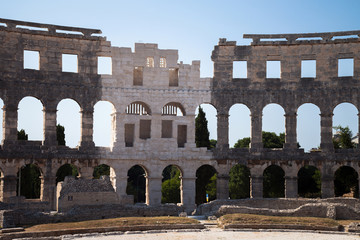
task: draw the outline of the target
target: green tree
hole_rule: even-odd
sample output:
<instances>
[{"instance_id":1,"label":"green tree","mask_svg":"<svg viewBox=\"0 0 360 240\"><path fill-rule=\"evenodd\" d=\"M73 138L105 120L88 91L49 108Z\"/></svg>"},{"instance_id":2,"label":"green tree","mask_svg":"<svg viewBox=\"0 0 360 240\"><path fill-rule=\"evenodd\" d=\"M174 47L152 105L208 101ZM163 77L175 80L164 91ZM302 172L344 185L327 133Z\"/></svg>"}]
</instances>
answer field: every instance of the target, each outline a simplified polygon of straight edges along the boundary
<instances>
[{"instance_id":1,"label":"green tree","mask_svg":"<svg viewBox=\"0 0 360 240\"><path fill-rule=\"evenodd\" d=\"M161 202L164 203L179 203L180 201L180 170L175 166L171 165L167 167L166 167L163 172L162 193L162 197Z\"/></svg>"},{"instance_id":2,"label":"green tree","mask_svg":"<svg viewBox=\"0 0 360 240\"><path fill-rule=\"evenodd\" d=\"M70 164L63 164L58 170L56 174L56 183L63 181L65 181L64 180L66 176L71 176L78 177L79 173L77 169L74 165Z\"/></svg>"},{"instance_id":3,"label":"green tree","mask_svg":"<svg viewBox=\"0 0 360 240\"><path fill-rule=\"evenodd\" d=\"M234 148L249 148L250 141L250 137L246 137L241 139L240 139L235 143Z\"/></svg>"},{"instance_id":4,"label":"green tree","mask_svg":"<svg viewBox=\"0 0 360 240\"><path fill-rule=\"evenodd\" d=\"M208 122L206 118L206 115L200 105L199 107L199 112L196 118L195 119L195 137L196 147L205 147L210 148L210 144L208 126Z\"/></svg>"},{"instance_id":5,"label":"green tree","mask_svg":"<svg viewBox=\"0 0 360 240\"><path fill-rule=\"evenodd\" d=\"M250 197L250 169L243 165L238 164L231 168L230 172L229 189L229 194L231 199L235 199L248 198Z\"/></svg>"},{"instance_id":6,"label":"green tree","mask_svg":"<svg viewBox=\"0 0 360 240\"><path fill-rule=\"evenodd\" d=\"M105 164L102 164L94 168L93 177L95 179L99 179L101 175L102 176L110 176L110 166L109 166Z\"/></svg>"},{"instance_id":7,"label":"green tree","mask_svg":"<svg viewBox=\"0 0 360 240\"><path fill-rule=\"evenodd\" d=\"M59 124L57 124L56 129L57 139L58 145L62 145L64 146L66 145L65 136L65 130L64 126L63 126Z\"/></svg>"},{"instance_id":8,"label":"green tree","mask_svg":"<svg viewBox=\"0 0 360 240\"><path fill-rule=\"evenodd\" d=\"M217 140L213 139L210 139L210 149L215 148L216 148Z\"/></svg>"},{"instance_id":9,"label":"green tree","mask_svg":"<svg viewBox=\"0 0 360 240\"><path fill-rule=\"evenodd\" d=\"M280 136L276 135L276 133L263 131L262 133L263 147L266 148L282 148L284 143L285 143L285 133L280 133Z\"/></svg>"},{"instance_id":10,"label":"green tree","mask_svg":"<svg viewBox=\"0 0 360 240\"><path fill-rule=\"evenodd\" d=\"M285 183L284 174L285 176L285 174L281 167L275 165L271 165L264 170L263 177L263 197L266 198L275 198L284 197Z\"/></svg>"},{"instance_id":11,"label":"green tree","mask_svg":"<svg viewBox=\"0 0 360 240\"><path fill-rule=\"evenodd\" d=\"M216 188L217 174L215 173L209 180L208 184L206 184L205 188L209 198L209 201L215 200L216 198Z\"/></svg>"},{"instance_id":12,"label":"green tree","mask_svg":"<svg viewBox=\"0 0 360 240\"><path fill-rule=\"evenodd\" d=\"M20 129L22 130L18 131L17 136L19 141L20 140L28 140L28 133L27 135L24 129Z\"/></svg>"},{"instance_id":13,"label":"green tree","mask_svg":"<svg viewBox=\"0 0 360 240\"><path fill-rule=\"evenodd\" d=\"M20 195L19 192L19 181L18 179L17 185L17 195L19 195L23 196L28 199L36 199L40 198L40 191L41 183L40 176L41 176L39 168L36 165L32 164L28 164L23 167L20 170L17 175L20 180Z\"/></svg>"},{"instance_id":14,"label":"green tree","mask_svg":"<svg viewBox=\"0 0 360 240\"><path fill-rule=\"evenodd\" d=\"M340 125L338 126L332 127L337 131L338 135L339 136L333 137L333 142L335 150L336 149L347 149L354 148L355 146L355 145L352 141L352 132L349 128L348 126L344 127L341 127Z\"/></svg>"},{"instance_id":15,"label":"green tree","mask_svg":"<svg viewBox=\"0 0 360 240\"><path fill-rule=\"evenodd\" d=\"M196 173L196 204L201 204L206 202L206 194L209 194L209 201L215 200L216 198L216 171L212 166L208 165L204 165L199 168Z\"/></svg>"}]
</instances>

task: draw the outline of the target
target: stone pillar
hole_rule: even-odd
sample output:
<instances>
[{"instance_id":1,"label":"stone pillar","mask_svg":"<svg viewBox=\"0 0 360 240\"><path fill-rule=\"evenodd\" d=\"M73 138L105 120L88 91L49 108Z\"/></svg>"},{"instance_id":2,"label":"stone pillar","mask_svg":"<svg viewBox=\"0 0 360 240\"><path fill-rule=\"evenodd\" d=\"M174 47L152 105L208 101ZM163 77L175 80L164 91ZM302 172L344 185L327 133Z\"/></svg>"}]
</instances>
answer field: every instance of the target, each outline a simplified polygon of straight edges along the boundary
<instances>
[{"instance_id":1,"label":"stone pillar","mask_svg":"<svg viewBox=\"0 0 360 240\"><path fill-rule=\"evenodd\" d=\"M334 191L334 178L330 176L323 176L321 179L321 194L322 198L330 198L335 196Z\"/></svg>"},{"instance_id":2,"label":"stone pillar","mask_svg":"<svg viewBox=\"0 0 360 240\"><path fill-rule=\"evenodd\" d=\"M4 186L3 189L3 201L7 203L10 202L10 198L16 196L17 186L17 177L14 175L6 175L8 176L4 176L3 181Z\"/></svg>"},{"instance_id":3,"label":"stone pillar","mask_svg":"<svg viewBox=\"0 0 360 240\"><path fill-rule=\"evenodd\" d=\"M217 199L228 199L229 197L229 182L230 176L226 174L218 174L216 183Z\"/></svg>"},{"instance_id":4,"label":"stone pillar","mask_svg":"<svg viewBox=\"0 0 360 240\"><path fill-rule=\"evenodd\" d=\"M253 198L263 198L263 177L262 175L260 176L250 176L250 197Z\"/></svg>"},{"instance_id":5,"label":"stone pillar","mask_svg":"<svg viewBox=\"0 0 360 240\"><path fill-rule=\"evenodd\" d=\"M94 169L93 167L81 167L80 170L80 178L87 179L93 179L93 175Z\"/></svg>"},{"instance_id":6,"label":"stone pillar","mask_svg":"<svg viewBox=\"0 0 360 240\"><path fill-rule=\"evenodd\" d=\"M151 138L154 139L161 139L162 124L161 117L162 116L161 113L152 113L151 130Z\"/></svg>"},{"instance_id":7,"label":"stone pillar","mask_svg":"<svg viewBox=\"0 0 360 240\"><path fill-rule=\"evenodd\" d=\"M196 147L195 138L195 114L189 114L186 116L187 122L187 140L185 146L188 147Z\"/></svg>"},{"instance_id":8,"label":"stone pillar","mask_svg":"<svg viewBox=\"0 0 360 240\"><path fill-rule=\"evenodd\" d=\"M229 148L229 133L228 135L229 129L229 124L228 120L229 116L228 114L220 113L217 116L217 142L216 147L221 149L225 149Z\"/></svg>"},{"instance_id":9,"label":"stone pillar","mask_svg":"<svg viewBox=\"0 0 360 240\"><path fill-rule=\"evenodd\" d=\"M263 148L262 137L262 112L260 111L256 112L255 110L251 115L251 141L250 146L251 150L260 150Z\"/></svg>"},{"instance_id":10,"label":"stone pillar","mask_svg":"<svg viewBox=\"0 0 360 240\"><path fill-rule=\"evenodd\" d=\"M56 209L56 197L55 199L56 193L56 177L54 176L46 176L42 177L41 175L42 180L41 195L40 197L41 201L45 201L49 202L51 209L54 210Z\"/></svg>"},{"instance_id":11,"label":"stone pillar","mask_svg":"<svg viewBox=\"0 0 360 240\"><path fill-rule=\"evenodd\" d=\"M321 118L321 142L320 146L322 151L326 152L330 152L334 151L334 148L332 140L332 135L333 137L332 130L333 132L332 120L333 114L331 113L327 114L320 114Z\"/></svg>"},{"instance_id":12,"label":"stone pillar","mask_svg":"<svg viewBox=\"0 0 360 240\"><path fill-rule=\"evenodd\" d=\"M146 177L146 204L149 205L153 206L160 205L161 203L161 198L162 196L161 192L162 182L162 178L160 177Z\"/></svg>"},{"instance_id":13,"label":"stone pillar","mask_svg":"<svg viewBox=\"0 0 360 240\"><path fill-rule=\"evenodd\" d=\"M181 202L184 207L186 212L189 213L191 213L196 207L195 199L196 191L196 186L195 181L196 183L196 178L186 178L182 177L181 186L180 188L181 192Z\"/></svg>"},{"instance_id":14,"label":"stone pillar","mask_svg":"<svg viewBox=\"0 0 360 240\"><path fill-rule=\"evenodd\" d=\"M298 180L297 176L285 176L285 198L297 198L298 196Z\"/></svg>"},{"instance_id":15,"label":"stone pillar","mask_svg":"<svg viewBox=\"0 0 360 240\"><path fill-rule=\"evenodd\" d=\"M18 108L15 106L8 106L4 105L3 110L3 138L2 142L4 145L8 144L12 144L16 142L17 140L17 123L18 111L17 113Z\"/></svg>"},{"instance_id":16,"label":"stone pillar","mask_svg":"<svg viewBox=\"0 0 360 240\"><path fill-rule=\"evenodd\" d=\"M119 198L120 202L120 204L130 204L129 200L129 198L126 192L128 176L122 176L116 175L116 180L112 179L112 183L114 184L115 182L115 186L114 188ZM133 204L133 198L131 198L132 203L131 204Z\"/></svg>"},{"instance_id":17,"label":"stone pillar","mask_svg":"<svg viewBox=\"0 0 360 240\"><path fill-rule=\"evenodd\" d=\"M284 148L287 149L297 149L297 116L296 112L291 112L284 115L285 117L285 133L286 131L285 137L285 141Z\"/></svg>"},{"instance_id":18,"label":"stone pillar","mask_svg":"<svg viewBox=\"0 0 360 240\"><path fill-rule=\"evenodd\" d=\"M80 147L91 148L95 146L94 142L93 141L93 110L82 110L81 112L80 110L81 118L81 134Z\"/></svg>"},{"instance_id":19,"label":"stone pillar","mask_svg":"<svg viewBox=\"0 0 360 240\"><path fill-rule=\"evenodd\" d=\"M57 142L56 123L56 114L57 110L55 109L45 109L45 107L43 111L44 121L44 125L43 129L44 133L44 138L43 145L50 146L58 146Z\"/></svg>"},{"instance_id":20,"label":"stone pillar","mask_svg":"<svg viewBox=\"0 0 360 240\"><path fill-rule=\"evenodd\" d=\"M124 147L125 147L124 128L123 120L125 115L125 113L115 112L111 114L112 120L112 148L118 149Z\"/></svg>"}]
</instances>

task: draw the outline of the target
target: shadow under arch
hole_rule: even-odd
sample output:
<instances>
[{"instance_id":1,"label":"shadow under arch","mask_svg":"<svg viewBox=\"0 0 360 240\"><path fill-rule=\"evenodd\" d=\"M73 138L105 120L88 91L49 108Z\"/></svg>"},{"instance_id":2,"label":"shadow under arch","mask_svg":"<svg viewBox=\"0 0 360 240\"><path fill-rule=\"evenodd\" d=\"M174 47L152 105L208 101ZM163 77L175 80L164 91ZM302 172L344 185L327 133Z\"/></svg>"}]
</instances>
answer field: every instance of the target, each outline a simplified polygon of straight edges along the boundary
<instances>
[{"instance_id":1,"label":"shadow under arch","mask_svg":"<svg viewBox=\"0 0 360 240\"><path fill-rule=\"evenodd\" d=\"M334 176L334 187L335 197L350 197L359 198L359 189L358 174L354 168L349 166L341 166L335 171Z\"/></svg>"},{"instance_id":2,"label":"shadow under arch","mask_svg":"<svg viewBox=\"0 0 360 240\"><path fill-rule=\"evenodd\" d=\"M59 167L56 173L56 183L64 181L65 177L68 176L79 177L79 170L75 165L66 163L66 164L63 165Z\"/></svg>"},{"instance_id":3,"label":"shadow under arch","mask_svg":"<svg viewBox=\"0 0 360 240\"><path fill-rule=\"evenodd\" d=\"M238 199L249 198L250 196L250 169L246 166L241 164L237 164L230 169L229 177L230 175L229 184L229 193L230 199Z\"/></svg>"},{"instance_id":4,"label":"shadow under arch","mask_svg":"<svg viewBox=\"0 0 360 240\"><path fill-rule=\"evenodd\" d=\"M127 177L128 175L126 191L127 195L133 195L134 197L134 203L144 203L146 202L146 198L147 186L146 188L147 182L147 178L146 180L147 173L146 169L143 166L139 165L134 165L128 170Z\"/></svg>"},{"instance_id":5,"label":"shadow under arch","mask_svg":"<svg viewBox=\"0 0 360 240\"><path fill-rule=\"evenodd\" d=\"M208 201L211 201L216 199L216 187L217 173L216 169L212 166L206 164L199 167L196 172L196 204L199 205Z\"/></svg>"},{"instance_id":6,"label":"shadow under arch","mask_svg":"<svg viewBox=\"0 0 360 240\"><path fill-rule=\"evenodd\" d=\"M285 197L285 173L283 169L280 166L276 165L270 165L264 170L263 175L263 197L266 198L281 198Z\"/></svg>"},{"instance_id":7,"label":"shadow under arch","mask_svg":"<svg viewBox=\"0 0 360 240\"><path fill-rule=\"evenodd\" d=\"M42 181L40 178L42 175L41 168L39 167L35 164L26 164L20 168L17 174L18 179L17 180L17 196L23 196L27 199L40 199L42 188L41 190Z\"/></svg>"},{"instance_id":8,"label":"shadow under arch","mask_svg":"<svg viewBox=\"0 0 360 240\"><path fill-rule=\"evenodd\" d=\"M319 169L314 166L309 165L303 166L305 167L300 168L297 175L298 179L298 195L299 197L308 198L320 198L321 196L321 174L319 170Z\"/></svg>"}]
</instances>

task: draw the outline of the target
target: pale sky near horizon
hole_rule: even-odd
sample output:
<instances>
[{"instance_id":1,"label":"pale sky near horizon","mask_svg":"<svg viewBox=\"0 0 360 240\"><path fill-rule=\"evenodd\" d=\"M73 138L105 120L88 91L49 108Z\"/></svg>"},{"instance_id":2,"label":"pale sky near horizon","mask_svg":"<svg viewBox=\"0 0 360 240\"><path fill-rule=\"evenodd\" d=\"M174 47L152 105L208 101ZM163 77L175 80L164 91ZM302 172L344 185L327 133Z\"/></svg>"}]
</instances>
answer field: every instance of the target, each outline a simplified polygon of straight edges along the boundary
<instances>
[{"instance_id":1,"label":"pale sky near horizon","mask_svg":"<svg viewBox=\"0 0 360 240\"><path fill-rule=\"evenodd\" d=\"M120 0L104 1L83 0L71 1L67 0L57 1L35 0L30 1L22 0L2 1L0 9L0 18L11 19L61 25L101 29L107 40L111 41L113 46L134 48L134 42L158 43L160 49L179 49L179 60L189 64L193 60L201 60L201 77L212 77L213 65L210 54L220 38L225 38L243 45L250 44L249 40L242 39L242 35L248 33L294 33L360 30L360 1L309 0L299 1L272 0L244 1L240 0L222 1L203 0L195 1L186 0L180 1L124 1ZM301 146L307 150L320 145L320 132L319 111L316 106L304 105L299 108L298 117L298 140ZM36 100L24 101L19 111L19 129L24 128L29 135L29 139L42 140L42 107L40 101L36 106ZM233 146L237 139L250 136L250 128L249 111L242 105L237 105L230 110L230 146ZM100 102L95 112L94 129L94 139L97 145L108 145L110 137L110 125L108 116L111 111L111 106ZM72 118L80 111L64 101L63 108L59 109L59 122L66 126L68 146L76 146L79 140L80 133L79 124L80 120ZM349 104L344 104L334 110L334 125L349 126L355 135L358 131L357 109ZM277 106L268 106L264 111L263 130L279 133L284 131L283 109ZM213 120L216 113L210 109L206 108L211 138L216 138L216 125Z\"/></svg>"}]
</instances>

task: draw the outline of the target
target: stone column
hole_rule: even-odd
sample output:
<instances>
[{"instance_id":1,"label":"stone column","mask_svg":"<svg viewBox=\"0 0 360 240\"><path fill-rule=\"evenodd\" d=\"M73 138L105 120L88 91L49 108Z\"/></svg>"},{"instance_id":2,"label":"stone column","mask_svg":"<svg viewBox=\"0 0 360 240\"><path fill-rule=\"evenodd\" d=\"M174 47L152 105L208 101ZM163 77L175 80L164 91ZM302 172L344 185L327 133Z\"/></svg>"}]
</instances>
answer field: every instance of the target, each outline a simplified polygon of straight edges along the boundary
<instances>
[{"instance_id":1,"label":"stone column","mask_svg":"<svg viewBox=\"0 0 360 240\"><path fill-rule=\"evenodd\" d=\"M260 176L250 176L250 197L253 198L263 198L263 177L262 175Z\"/></svg>"},{"instance_id":2,"label":"stone column","mask_svg":"<svg viewBox=\"0 0 360 240\"><path fill-rule=\"evenodd\" d=\"M126 191L128 176L122 176L116 175L116 179L112 179L112 184L116 183L114 188L119 198L120 204L130 204L129 200L129 196L127 195ZM133 198L131 198L132 203L131 204L133 204Z\"/></svg>"},{"instance_id":3,"label":"stone column","mask_svg":"<svg viewBox=\"0 0 360 240\"><path fill-rule=\"evenodd\" d=\"M260 150L263 148L262 137L262 112L260 111L254 111L251 115L251 141L250 146L251 150Z\"/></svg>"},{"instance_id":4,"label":"stone column","mask_svg":"<svg viewBox=\"0 0 360 240\"><path fill-rule=\"evenodd\" d=\"M125 113L115 112L111 114L112 120L112 141L111 146L112 144L113 151L117 149L121 149L121 148L125 147L124 128L123 120L125 115Z\"/></svg>"},{"instance_id":5,"label":"stone column","mask_svg":"<svg viewBox=\"0 0 360 240\"><path fill-rule=\"evenodd\" d=\"M154 206L159 205L161 204L161 200L162 194L161 195L162 178L160 177L146 177L146 204L149 205Z\"/></svg>"},{"instance_id":6,"label":"stone column","mask_svg":"<svg viewBox=\"0 0 360 240\"><path fill-rule=\"evenodd\" d=\"M323 176L321 179L321 194L322 198L330 198L335 196L334 191L334 178L330 176Z\"/></svg>"},{"instance_id":7,"label":"stone column","mask_svg":"<svg viewBox=\"0 0 360 240\"><path fill-rule=\"evenodd\" d=\"M297 198L298 196L298 180L297 176L285 176L285 198Z\"/></svg>"},{"instance_id":8,"label":"stone column","mask_svg":"<svg viewBox=\"0 0 360 240\"><path fill-rule=\"evenodd\" d=\"M217 116L217 142L216 147L221 149L225 149L229 148L229 133L228 135L229 129L229 123L228 121L229 115L224 113L219 113Z\"/></svg>"},{"instance_id":9,"label":"stone column","mask_svg":"<svg viewBox=\"0 0 360 240\"><path fill-rule=\"evenodd\" d=\"M284 148L287 149L297 149L297 116L296 112L291 112L284 115L285 117L285 133L286 131L285 137L285 141Z\"/></svg>"},{"instance_id":10,"label":"stone column","mask_svg":"<svg viewBox=\"0 0 360 240\"><path fill-rule=\"evenodd\" d=\"M55 197L56 191L56 177L54 176L46 176L42 177L41 175L42 180L41 195L40 197L41 201L48 201L52 210L55 210L56 208L56 201Z\"/></svg>"},{"instance_id":11,"label":"stone column","mask_svg":"<svg viewBox=\"0 0 360 240\"><path fill-rule=\"evenodd\" d=\"M16 196L17 186L17 177L14 175L6 175L8 176L4 176L3 181L4 186L3 189L3 201L7 203L11 202L10 201L10 198Z\"/></svg>"},{"instance_id":12,"label":"stone column","mask_svg":"<svg viewBox=\"0 0 360 240\"><path fill-rule=\"evenodd\" d=\"M14 144L17 140L17 123L18 111L17 113L18 108L15 106L8 105L4 105L3 110L3 138L2 142L4 145L9 144Z\"/></svg>"},{"instance_id":13,"label":"stone column","mask_svg":"<svg viewBox=\"0 0 360 240\"><path fill-rule=\"evenodd\" d=\"M195 140L195 114L191 114L186 116L187 122L187 139L186 146L191 147L196 147Z\"/></svg>"},{"instance_id":14,"label":"stone column","mask_svg":"<svg viewBox=\"0 0 360 240\"><path fill-rule=\"evenodd\" d=\"M196 207L195 200L196 190L195 192L196 186L195 181L196 183L196 178L186 178L182 177L181 186L180 188L181 192L181 202L185 209L185 210L187 213L191 213Z\"/></svg>"},{"instance_id":15,"label":"stone column","mask_svg":"<svg viewBox=\"0 0 360 240\"><path fill-rule=\"evenodd\" d=\"M320 146L322 151L327 152L335 151L334 150L334 148L332 140L332 135L333 137L332 130L333 132L332 120L333 114L331 113L327 113L329 114L320 114L321 118L321 142Z\"/></svg>"},{"instance_id":16,"label":"stone column","mask_svg":"<svg viewBox=\"0 0 360 240\"><path fill-rule=\"evenodd\" d=\"M230 176L226 174L218 174L216 183L217 199L228 199L229 197L229 182Z\"/></svg>"},{"instance_id":17,"label":"stone column","mask_svg":"<svg viewBox=\"0 0 360 240\"><path fill-rule=\"evenodd\" d=\"M94 142L93 141L93 110L82 110L80 111L81 117L81 134L80 147L91 148L95 146Z\"/></svg>"},{"instance_id":18,"label":"stone column","mask_svg":"<svg viewBox=\"0 0 360 240\"><path fill-rule=\"evenodd\" d=\"M57 110L55 109L45 109L45 107L43 111L44 121L44 125L43 129L44 137L43 145L50 146L56 146L58 145L57 141L56 126L56 114Z\"/></svg>"}]
</instances>

